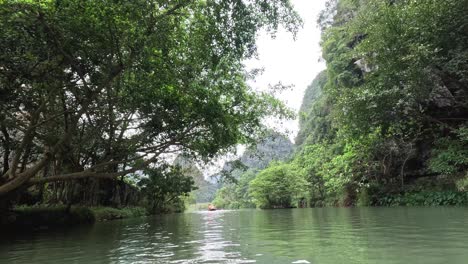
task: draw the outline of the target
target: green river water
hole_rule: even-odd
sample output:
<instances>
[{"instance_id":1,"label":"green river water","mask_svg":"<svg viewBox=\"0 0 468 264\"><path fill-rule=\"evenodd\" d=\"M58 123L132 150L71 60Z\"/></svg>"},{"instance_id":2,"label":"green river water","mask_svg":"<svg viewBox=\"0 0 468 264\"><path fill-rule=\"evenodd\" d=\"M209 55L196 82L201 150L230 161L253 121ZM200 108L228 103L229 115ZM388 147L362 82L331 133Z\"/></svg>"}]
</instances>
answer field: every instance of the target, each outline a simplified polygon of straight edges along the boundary
<instances>
[{"instance_id":1,"label":"green river water","mask_svg":"<svg viewBox=\"0 0 468 264\"><path fill-rule=\"evenodd\" d=\"M32 234L19 234L0 237L0 263L82 263L86 264L99 263L264 263L363 264L369 263L396 264L422 263L426 264L447 263L468 263L468 208L324 208L322 209L256 210L197 212L107 222L85 227L76 227L64 230L49 230L39 231Z\"/></svg>"}]
</instances>

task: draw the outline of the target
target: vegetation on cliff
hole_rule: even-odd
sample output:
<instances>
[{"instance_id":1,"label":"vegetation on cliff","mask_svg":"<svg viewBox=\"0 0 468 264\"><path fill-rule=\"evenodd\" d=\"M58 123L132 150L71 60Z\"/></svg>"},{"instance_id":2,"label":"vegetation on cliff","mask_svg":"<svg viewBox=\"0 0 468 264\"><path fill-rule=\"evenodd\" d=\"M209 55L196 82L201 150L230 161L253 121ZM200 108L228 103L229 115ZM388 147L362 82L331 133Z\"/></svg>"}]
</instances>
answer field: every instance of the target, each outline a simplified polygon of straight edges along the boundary
<instances>
[{"instance_id":1,"label":"vegetation on cliff","mask_svg":"<svg viewBox=\"0 0 468 264\"><path fill-rule=\"evenodd\" d=\"M310 206L338 205L342 206L361 205L467 205L468 159L468 13L468 1L403 0L396 1L361 0L330 1L318 20L323 30L322 39L323 58L327 61L327 69L318 75L306 91L300 115L300 130L296 139L297 149L293 160L285 164L272 164L249 182L249 191L255 195L255 204L260 207L282 207L299 206L298 202L305 198ZM290 180L297 182L307 182L300 188L291 187Z\"/></svg>"}]
</instances>

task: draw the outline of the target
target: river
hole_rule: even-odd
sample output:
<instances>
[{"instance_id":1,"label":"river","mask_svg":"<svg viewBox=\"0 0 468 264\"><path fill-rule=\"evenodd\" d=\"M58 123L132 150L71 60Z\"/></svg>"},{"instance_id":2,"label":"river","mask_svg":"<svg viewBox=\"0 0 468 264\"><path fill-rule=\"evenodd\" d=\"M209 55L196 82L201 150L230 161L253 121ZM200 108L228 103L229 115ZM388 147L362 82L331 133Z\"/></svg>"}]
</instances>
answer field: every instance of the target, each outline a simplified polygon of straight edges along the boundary
<instances>
[{"instance_id":1,"label":"river","mask_svg":"<svg viewBox=\"0 0 468 264\"><path fill-rule=\"evenodd\" d=\"M333 208L311 209L269 210L252 210L197 212L97 223L91 226L76 227L64 230L46 230L28 234L0 237L0 263L68 263L213 263L283 263L346 264L358 263L401 264L415 263L434 264L464 264L468 263L468 208Z\"/></svg>"}]
</instances>

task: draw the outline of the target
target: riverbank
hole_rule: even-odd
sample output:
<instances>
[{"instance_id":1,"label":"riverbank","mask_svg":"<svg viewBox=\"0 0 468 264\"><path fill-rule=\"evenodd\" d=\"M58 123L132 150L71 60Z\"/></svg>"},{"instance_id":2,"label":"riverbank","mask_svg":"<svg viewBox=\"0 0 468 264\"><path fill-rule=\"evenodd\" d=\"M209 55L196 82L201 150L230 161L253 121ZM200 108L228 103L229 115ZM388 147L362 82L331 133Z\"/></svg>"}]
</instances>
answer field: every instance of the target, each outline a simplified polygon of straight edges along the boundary
<instances>
[{"instance_id":1,"label":"riverbank","mask_svg":"<svg viewBox=\"0 0 468 264\"><path fill-rule=\"evenodd\" d=\"M189 204L186 209L186 212L203 211L209 210L208 209L208 207L210 203L197 203L195 204Z\"/></svg>"},{"instance_id":2,"label":"riverbank","mask_svg":"<svg viewBox=\"0 0 468 264\"><path fill-rule=\"evenodd\" d=\"M147 210L142 207L132 207L118 208L104 207L56 206L50 207L40 206L28 207L22 206L14 209L7 215L1 217L0 229L45 229L68 226L86 224L91 224L95 222L137 217L148 215Z\"/></svg>"},{"instance_id":3,"label":"riverbank","mask_svg":"<svg viewBox=\"0 0 468 264\"><path fill-rule=\"evenodd\" d=\"M309 200L306 207L311 208L336 207L438 207L443 206L468 207L468 191L442 190L422 190L420 191L405 191L393 193L377 193L361 192L352 199L353 202L346 204L348 196L338 197L327 197L321 200ZM248 207L238 206L241 204L237 201L220 203L213 202L220 209L251 209L256 207ZM301 208L300 200L293 201L290 207L273 206L261 208L262 209L276 209L297 208Z\"/></svg>"}]
</instances>

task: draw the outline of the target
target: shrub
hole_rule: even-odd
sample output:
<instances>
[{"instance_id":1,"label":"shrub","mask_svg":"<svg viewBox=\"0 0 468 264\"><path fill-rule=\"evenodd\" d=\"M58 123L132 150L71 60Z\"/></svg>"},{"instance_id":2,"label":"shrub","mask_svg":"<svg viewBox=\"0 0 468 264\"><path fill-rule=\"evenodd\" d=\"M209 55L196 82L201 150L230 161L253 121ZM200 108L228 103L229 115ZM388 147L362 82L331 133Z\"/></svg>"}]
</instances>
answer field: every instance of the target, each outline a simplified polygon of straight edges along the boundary
<instances>
[{"instance_id":1,"label":"shrub","mask_svg":"<svg viewBox=\"0 0 468 264\"><path fill-rule=\"evenodd\" d=\"M410 192L399 194L391 195L383 197L378 200L376 205L385 206L463 206L468 205L468 192L441 191L442 192Z\"/></svg>"},{"instance_id":2,"label":"shrub","mask_svg":"<svg viewBox=\"0 0 468 264\"><path fill-rule=\"evenodd\" d=\"M148 214L147 210L145 208L139 207L129 207L118 209L119 208L103 207L93 207L89 209L91 209L92 213L94 213L95 219L98 221L104 221L118 219L137 217L144 216Z\"/></svg>"},{"instance_id":3,"label":"shrub","mask_svg":"<svg viewBox=\"0 0 468 264\"><path fill-rule=\"evenodd\" d=\"M463 178L456 181L456 185L459 191L468 191L468 172L467 175Z\"/></svg>"},{"instance_id":4,"label":"shrub","mask_svg":"<svg viewBox=\"0 0 468 264\"><path fill-rule=\"evenodd\" d=\"M267 168L259 173L255 179L250 182L250 193L257 207L264 208L286 208L293 207L295 200L308 196L306 194L308 185L303 176L290 164L276 163Z\"/></svg>"}]
</instances>

